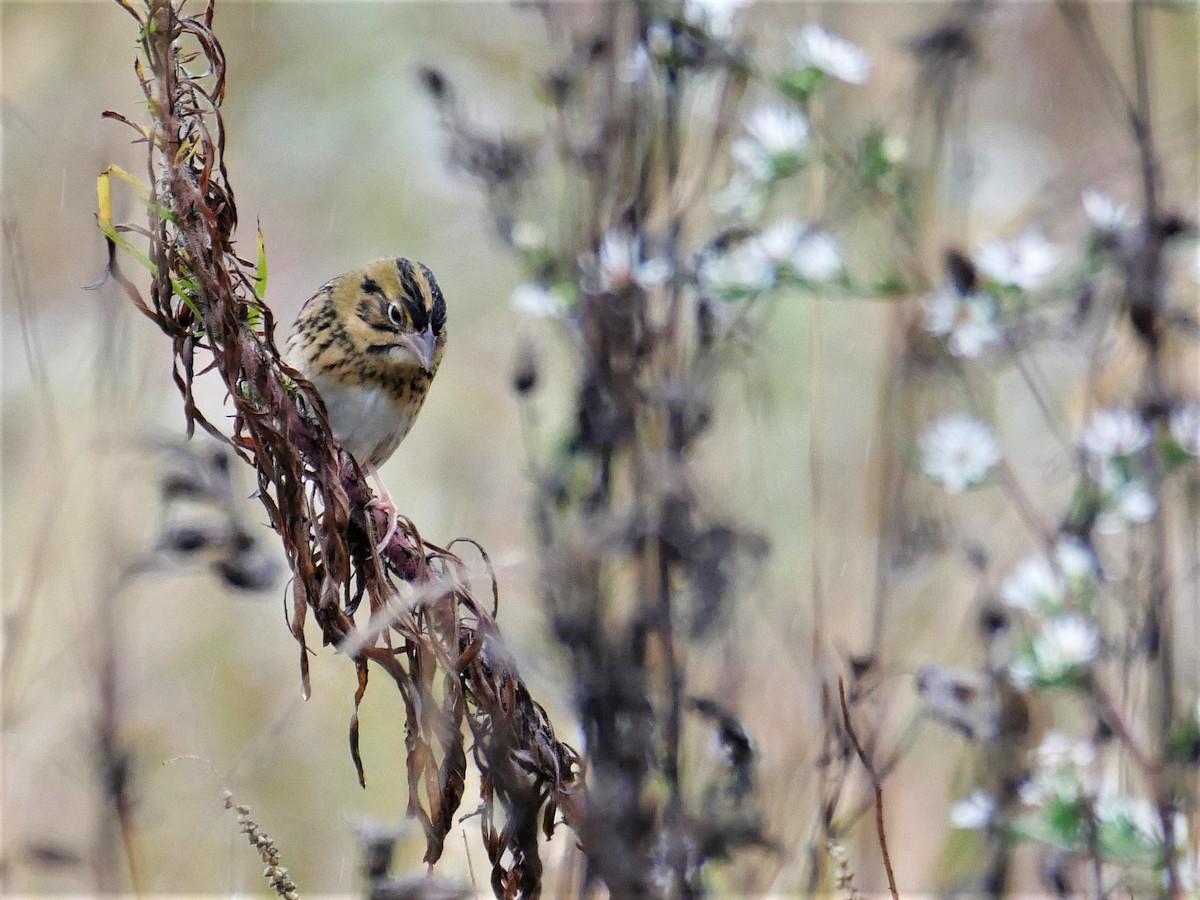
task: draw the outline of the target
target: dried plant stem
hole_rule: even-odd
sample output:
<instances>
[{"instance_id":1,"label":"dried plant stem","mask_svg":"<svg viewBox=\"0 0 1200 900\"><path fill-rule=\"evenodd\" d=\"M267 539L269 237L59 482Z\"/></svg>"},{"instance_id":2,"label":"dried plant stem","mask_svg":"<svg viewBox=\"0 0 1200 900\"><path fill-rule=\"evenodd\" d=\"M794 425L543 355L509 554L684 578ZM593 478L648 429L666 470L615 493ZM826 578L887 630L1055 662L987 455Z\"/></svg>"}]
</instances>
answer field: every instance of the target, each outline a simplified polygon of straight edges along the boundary
<instances>
[{"instance_id":1,"label":"dried plant stem","mask_svg":"<svg viewBox=\"0 0 1200 900\"><path fill-rule=\"evenodd\" d=\"M887 844L884 817L882 782L861 743L852 722L845 692L844 677L838 676L838 690L843 724L859 759L863 765L871 781L875 799L876 825L877 836L881 851L883 863L891 895L896 900L900 900Z\"/></svg>"},{"instance_id":2,"label":"dried plant stem","mask_svg":"<svg viewBox=\"0 0 1200 900\"><path fill-rule=\"evenodd\" d=\"M100 658L97 662L99 705L95 734L97 761L103 796L111 808L103 811L100 816L97 866L101 892L115 890L116 877L111 840L111 829L114 816L133 892L138 898L145 894L133 800L130 795L131 756L122 739L122 707L120 699L120 662L126 654L121 642L121 602L123 590L129 581L130 569L120 573L116 582L99 604L98 624L100 633L99 644Z\"/></svg>"}]
</instances>

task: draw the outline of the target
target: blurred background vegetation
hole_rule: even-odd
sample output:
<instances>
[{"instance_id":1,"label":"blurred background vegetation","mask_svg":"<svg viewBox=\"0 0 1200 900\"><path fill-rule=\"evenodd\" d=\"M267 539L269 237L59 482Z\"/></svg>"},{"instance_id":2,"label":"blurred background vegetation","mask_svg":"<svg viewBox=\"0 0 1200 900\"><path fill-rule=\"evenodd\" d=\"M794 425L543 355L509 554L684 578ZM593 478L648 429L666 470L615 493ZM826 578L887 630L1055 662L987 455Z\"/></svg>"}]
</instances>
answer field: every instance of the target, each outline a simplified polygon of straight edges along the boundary
<instances>
[{"instance_id":1,"label":"blurred background vegetation","mask_svg":"<svg viewBox=\"0 0 1200 900\"><path fill-rule=\"evenodd\" d=\"M301 702L296 646L283 621L283 582L255 598L228 591L205 571L157 572L119 583L119 574L152 546L157 519L153 441L180 435L182 419L165 342L113 286L83 292L104 270L105 250L94 220L96 175L112 162L140 175L143 155L100 111L138 112L131 21L115 4L3 3L3 300L3 878L8 891L84 891L92 885L101 796L94 772L97 638L103 619L121 626L123 726L133 747L138 830L148 889L156 893L258 890L259 868L220 802L221 778L276 840L295 879L307 892L344 893L358 886L354 822L399 820L406 802L399 698L375 691L361 710L367 790L359 790L345 744L354 676L329 650L313 657L313 699ZM566 740L573 741L567 679L538 601L528 525L528 447L510 385L517 345L532 340L544 358L534 446L557 447L573 387L572 362L548 323L520 317L508 300L523 275L497 241L479 191L449 169L436 114L417 82L418 67L434 63L453 79L470 118L489 130L519 138L543 133L550 116L537 85L553 61L544 17L528 7L492 2L304 3L225 2L214 21L228 57L227 162L240 209L242 254L252 259L255 218L267 238L270 301L283 328L320 283L373 257L404 253L435 270L449 302L449 349L418 426L382 473L401 509L434 542L468 534L496 561L504 599L498 619L526 680ZM811 302L795 291L780 297L759 343L727 384L700 462L707 498L767 535L773 548L762 576L740 590L727 636L692 679L737 709L759 746L768 829L792 860L767 884L755 876L753 855L728 873L726 890L797 891L815 800L810 773L819 751L810 584L817 565L828 605L825 638L835 657L864 652L871 627L879 505L880 400L899 323L893 303L872 297L823 304L815 343ZM924 245L935 270L943 248L1040 222L1053 240L1081 231L1080 191L1096 186L1128 202L1136 198L1135 153L1122 120L1050 3L1002 3L993 8L979 70L951 120L949 163ZM742 25L765 59L784 55L787 36L814 19L862 45L876 62L866 86L834 88L824 111L834 130L856 135L877 120L921 150L911 124L927 106L906 41L934 24L945 8L935 3L756 3ZM959 737L930 726L888 782L891 855L909 890L931 890L968 870L978 851L936 826L973 782ZM894 594L883 659L904 692L920 664L971 664L979 655L967 567L952 555L930 557L906 571ZM1155 20L1152 82L1161 149L1173 197L1196 197L1197 21L1186 13ZM1014 376L993 385L1000 433L1030 487L1053 498L1066 493L1027 394ZM1009 563L1028 549L997 499L960 505L929 488L932 523L953 515L959 545L978 542ZM882 239L864 218L839 229L848 267L870 281ZM466 880L487 870L473 828L449 842L440 872ZM1100 36L1119 66L1127 65L1124 7L1105 3L1092 8ZM1079 373L1088 360L1068 354L1041 360L1052 383ZM881 890L869 833L861 844L860 889ZM552 14L577 24L601 14L599 4L567 3ZM822 349L820 421L812 421L813 345ZM422 843L416 835L395 868L418 869ZM562 830L547 855L552 875L571 838ZM815 533L811 526L814 471L823 497ZM1064 397L1079 417L1084 397Z\"/></svg>"}]
</instances>

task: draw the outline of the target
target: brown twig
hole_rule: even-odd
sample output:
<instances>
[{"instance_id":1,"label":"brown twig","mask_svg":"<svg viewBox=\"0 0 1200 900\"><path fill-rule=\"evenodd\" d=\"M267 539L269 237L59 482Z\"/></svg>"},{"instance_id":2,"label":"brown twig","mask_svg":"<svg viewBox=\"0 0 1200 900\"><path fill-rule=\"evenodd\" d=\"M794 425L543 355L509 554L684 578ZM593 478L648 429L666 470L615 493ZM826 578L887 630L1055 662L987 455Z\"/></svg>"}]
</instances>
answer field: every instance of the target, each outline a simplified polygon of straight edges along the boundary
<instances>
[{"instance_id":1,"label":"brown twig","mask_svg":"<svg viewBox=\"0 0 1200 900\"><path fill-rule=\"evenodd\" d=\"M891 863L887 844L884 819L882 783L871 760L862 745L853 726L846 697L844 678L838 675L838 689L843 723L856 753L868 774L874 791L876 816L876 829L890 892L894 900L900 900Z\"/></svg>"}]
</instances>

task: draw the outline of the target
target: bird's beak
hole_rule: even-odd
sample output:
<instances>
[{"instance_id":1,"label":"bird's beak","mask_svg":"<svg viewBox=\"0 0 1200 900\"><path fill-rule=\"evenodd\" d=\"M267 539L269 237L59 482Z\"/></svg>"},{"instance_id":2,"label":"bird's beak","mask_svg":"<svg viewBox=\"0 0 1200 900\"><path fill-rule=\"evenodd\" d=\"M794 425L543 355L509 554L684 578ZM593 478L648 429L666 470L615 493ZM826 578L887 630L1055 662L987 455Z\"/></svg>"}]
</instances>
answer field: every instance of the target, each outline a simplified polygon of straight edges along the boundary
<instances>
[{"instance_id":1,"label":"bird's beak","mask_svg":"<svg viewBox=\"0 0 1200 900\"><path fill-rule=\"evenodd\" d=\"M401 337L400 343L414 355L423 370L428 374L432 374L436 349L436 340L431 327L418 334L409 334Z\"/></svg>"}]
</instances>

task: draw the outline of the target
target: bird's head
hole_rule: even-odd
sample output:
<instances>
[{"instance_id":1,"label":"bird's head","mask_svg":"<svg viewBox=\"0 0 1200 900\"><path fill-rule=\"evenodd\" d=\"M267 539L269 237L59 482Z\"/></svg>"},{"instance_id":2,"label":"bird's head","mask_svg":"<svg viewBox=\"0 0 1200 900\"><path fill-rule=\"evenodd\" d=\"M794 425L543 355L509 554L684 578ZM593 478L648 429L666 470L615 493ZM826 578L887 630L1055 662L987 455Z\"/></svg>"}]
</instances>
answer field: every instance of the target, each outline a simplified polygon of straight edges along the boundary
<instances>
[{"instance_id":1,"label":"bird's head","mask_svg":"<svg viewBox=\"0 0 1200 900\"><path fill-rule=\"evenodd\" d=\"M431 271L425 265L403 258L386 258L372 262L337 279L332 289L333 304L349 336L363 353L396 368L416 368L432 376L440 361L446 341L446 310L444 297Z\"/></svg>"}]
</instances>

